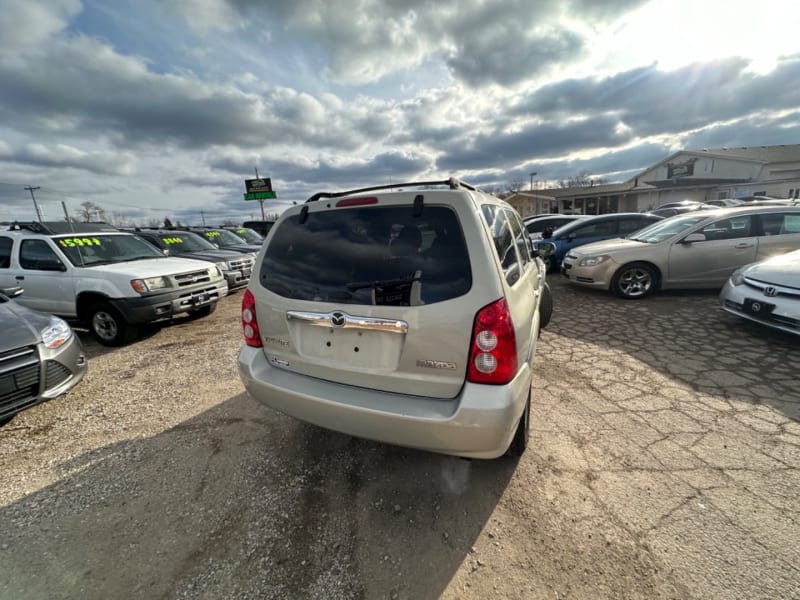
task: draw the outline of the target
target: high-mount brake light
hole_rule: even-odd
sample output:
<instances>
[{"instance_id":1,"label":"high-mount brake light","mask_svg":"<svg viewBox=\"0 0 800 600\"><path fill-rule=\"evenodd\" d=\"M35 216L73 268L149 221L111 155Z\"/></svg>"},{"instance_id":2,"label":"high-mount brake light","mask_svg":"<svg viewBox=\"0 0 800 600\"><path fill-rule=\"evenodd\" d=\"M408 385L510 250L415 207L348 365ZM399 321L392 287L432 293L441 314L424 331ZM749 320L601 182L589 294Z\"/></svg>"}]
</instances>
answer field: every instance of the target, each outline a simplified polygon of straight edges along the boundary
<instances>
[{"instance_id":1,"label":"high-mount brake light","mask_svg":"<svg viewBox=\"0 0 800 600\"><path fill-rule=\"evenodd\" d=\"M510 382L517 373L517 354L514 327L506 300L502 298L481 309L476 315L473 330L467 378L469 382L500 385Z\"/></svg>"},{"instance_id":2,"label":"high-mount brake light","mask_svg":"<svg viewBox=\"0 0 800 600\"><path fill-rule=\"evenodd\" d=\"M365 205L378 204L378 197L357 197L355 198L350 198L341 200L336 203L336 207L362 206Z\"/></svg>"},{"instance_id":3,"label":"high-mount brake light","mask_svg":"<svg viewBox=\"0 0 800 600\"><path fill-rule=\"evenodd\" d=\"M256 316L255 305L255 300L253 295L248 288L244 293L242 300L242 305L241 318L245 342L248 346L257 347L262 347L259 329Z\"/></svg>"}]
</instances>

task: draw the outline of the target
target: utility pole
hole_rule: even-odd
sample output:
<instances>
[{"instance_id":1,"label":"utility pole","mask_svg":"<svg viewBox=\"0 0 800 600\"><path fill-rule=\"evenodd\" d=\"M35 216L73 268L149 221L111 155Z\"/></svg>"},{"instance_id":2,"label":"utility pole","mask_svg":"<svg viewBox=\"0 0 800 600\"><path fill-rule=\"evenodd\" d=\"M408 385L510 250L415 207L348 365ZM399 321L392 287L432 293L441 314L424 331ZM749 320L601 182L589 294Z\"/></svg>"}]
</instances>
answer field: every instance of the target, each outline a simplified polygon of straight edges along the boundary
<instances>
[{"instance_id":1,"label":"utility pole","mask_svg":"<svg viewBox=\"0 0 800 600\"><path fill-rule=\"evenodd\" d=\"M263 200L259 200L261 211L262 221L266 221L265 216L263 203L264 201ZM257 167L254 167L255 171L256 179L260 179L259 178Z\"/></svg>"},{"instance_id":2,"label":"utility pole","mask_svg":"<svg viewBox=\"0 0 800 600\"><path fill-rule=\"evenodd\" d=\"M533 179L537 174L537 172L531 172L530 175L530 191L533 192Z\"/></svg>"},{"instance_id":3,"label":"utility pole","mask_svg":"<svg viewBox=\"0 0 800 600\"><path fill-rule=\"evenodd\" d=\"M38 186L27 186L23 188L29 191L31 195L37 216L39 222L43 222L43 216L34 195L34 190L38 190L41 188Z\"/></svg>"}]
</instances>

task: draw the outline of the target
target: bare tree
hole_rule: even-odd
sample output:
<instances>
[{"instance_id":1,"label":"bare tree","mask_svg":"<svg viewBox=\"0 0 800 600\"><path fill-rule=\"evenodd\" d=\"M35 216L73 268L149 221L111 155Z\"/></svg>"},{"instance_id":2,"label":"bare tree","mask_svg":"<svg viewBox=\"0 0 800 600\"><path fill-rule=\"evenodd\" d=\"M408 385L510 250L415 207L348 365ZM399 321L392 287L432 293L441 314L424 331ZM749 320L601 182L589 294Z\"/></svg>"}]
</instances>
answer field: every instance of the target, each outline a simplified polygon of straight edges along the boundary
<instances>
[{"instance_id":1,"label":"bare tree","mask_svg":"<svg viewBox=\"0 0 800 600\"><path fill-rule=\"evenodd\" d=\"M558 181L558 187L562 188L585 187L592 187L590 186L605 184L606 180L603 178L598 177L592 178L591 173L583 171L568 179Z\"/></svg>"},{"instance_id":2,"label":"bare tree","mask_svg":"<svg viewBox=\"0 0 800 600\"><path fill-rule=\"evenodd\" d=\"M511 193L516 193L524 189L525 182L520 180L513 180L508 186L508 191Z\"/></svg>"},{"instance_id":3,"label":"bare tree","mask_svg":"<svg viewBox=\"0 0 800 600\"><path fill-rule=\"evenodd\" d=\"M86 201L80 204L81 208L78 212L79 218L84 222L88 222L93 220L100 221L105 219L105 210L98 205L90 201Z\"/></svg>"}]
</instances>

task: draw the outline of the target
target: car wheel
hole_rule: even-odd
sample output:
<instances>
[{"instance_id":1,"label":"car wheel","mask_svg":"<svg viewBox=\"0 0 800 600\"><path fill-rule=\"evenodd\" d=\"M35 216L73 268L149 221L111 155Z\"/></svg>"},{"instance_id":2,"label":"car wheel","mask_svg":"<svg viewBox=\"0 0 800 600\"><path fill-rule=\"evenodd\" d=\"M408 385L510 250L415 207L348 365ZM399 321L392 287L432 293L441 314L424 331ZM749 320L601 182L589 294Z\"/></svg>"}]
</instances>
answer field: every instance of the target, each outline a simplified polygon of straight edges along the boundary
<instances>
[{"instance_id":1,"label":"car wheel","mask_svg":"<svg viewBox=\"0 0 800 600\"><path fill-rule=\"evenodd\" d=\"M207 305L203 307L189 311L189 314L192 319L200 318L208 316L215 312L217 308L217 302Z\"/></svg>"},{"instance_id":2,"label":"car wheel","mask_svg":"<svg viewBox=\"0 0 800 600\"><path fill-rule=\"evenodd\" d=\"M506 453L508 456L519 457L523 454L527 447L529 438L529 434L531 402L531 392L529 392L525 407L513 439Z\"/></svg>"},{"instance_id":3,"label":"car wheel","mask_svg":"<svg viewBox=\"0 0 800 600\"><path fill-rule=\"evenodd\" d=\"M0 418L0 427L1 427L13 420L16 415L16 413L14 413L14 414Z\"/></svg>"},{"instance_id":4,"label":"car wheel","mask_svg":"<svg viewBox=\"0 0 800 600\"><path fill-rule=\"evenodd\" d=\"M620 268L613 277L611 285L612 292L618 296L625 299L638 299L646 296L653 292L657 288L658 282L658 277L655 270L651 266L641 263L631 263Z\"/></svg>"},{"instance_id":5,"label":"car wheel","mask_svg":"<svg viewBox=\"0 0 800 600\"><path fill-rule=\"evenodd\" d=\"M545 282L542 292L542 295L539 308L540 316L540 330L545 328L548 324L550 322L553 311L553 301L551 291L549 284Z\"/></svg>"},{"instance_id":6,"label":"car wheel","mask_svg":"<svg viewBox=\"0 0 800 600\"><path fill-rule=\"evenodd\" d=\"M126 322L119 312L107 302L101 302L92 306L89 312L88 324L92 333L99 343L106 346L117 346L122 345L131 341L136 337L137 329Z\"/></svg>"}]
</instances>

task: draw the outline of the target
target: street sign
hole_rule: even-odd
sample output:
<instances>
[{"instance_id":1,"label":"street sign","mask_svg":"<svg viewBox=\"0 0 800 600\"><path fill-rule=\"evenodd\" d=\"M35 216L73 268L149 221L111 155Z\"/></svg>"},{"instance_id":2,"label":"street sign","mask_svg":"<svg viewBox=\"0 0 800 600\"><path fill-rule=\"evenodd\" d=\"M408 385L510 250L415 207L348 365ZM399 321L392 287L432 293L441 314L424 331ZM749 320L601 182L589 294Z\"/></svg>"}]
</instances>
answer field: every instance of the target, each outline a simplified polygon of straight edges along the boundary
<instances>
[{"instance_id":1,"label":"street sign","mask_svg":"<svg viewBox=\"0 0 800 600\"><path fill-rule=\"evenodd\" d=\"M262 191L260 192L252 192L244 194L244 199L249 201L250 200L260 200L273 199L277 198L276 192L272 191Z\"/></svg>"},{"instance_id":2,"label":"street sign","mask_svg":"<svg viewBox=\"0 0 800 600\"><path fill-rule=\"evenodd\" d=\"M272 192L271 179L269 178L259 178L246 180L245 179L246 193Z\"/></svg>"}]
</instances>

